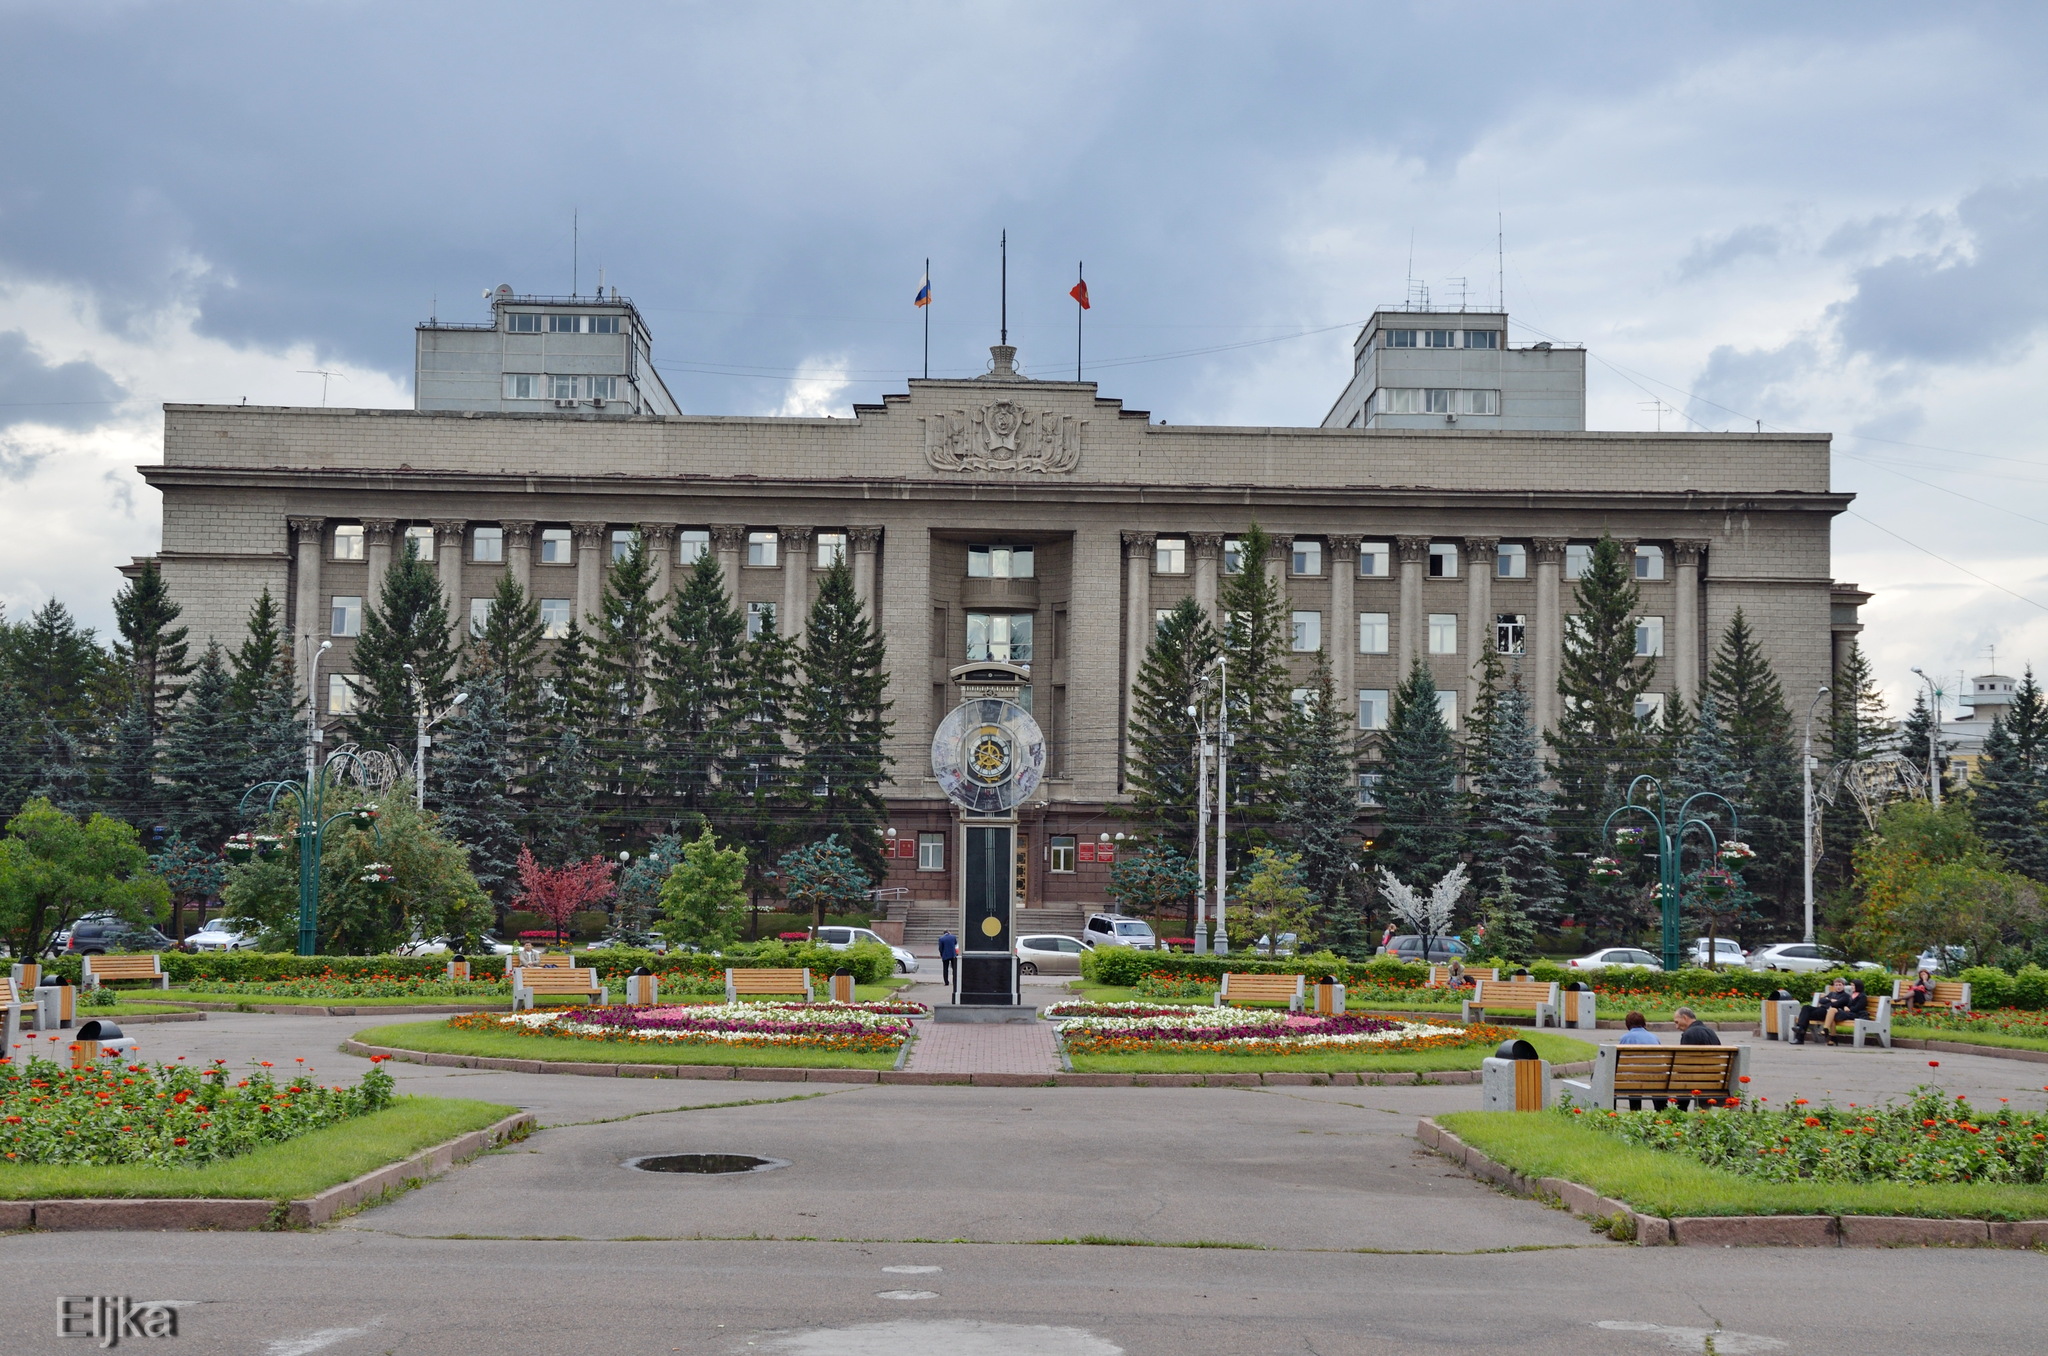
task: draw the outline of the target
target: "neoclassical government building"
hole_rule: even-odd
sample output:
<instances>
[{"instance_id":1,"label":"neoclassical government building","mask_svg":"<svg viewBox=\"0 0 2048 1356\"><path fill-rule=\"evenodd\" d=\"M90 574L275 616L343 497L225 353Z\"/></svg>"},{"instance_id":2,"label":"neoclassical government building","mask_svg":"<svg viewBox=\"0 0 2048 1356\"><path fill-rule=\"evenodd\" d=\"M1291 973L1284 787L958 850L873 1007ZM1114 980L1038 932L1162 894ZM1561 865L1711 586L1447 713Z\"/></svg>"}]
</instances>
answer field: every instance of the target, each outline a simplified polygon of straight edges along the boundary
<instances>
[{"instance_id":1,"label":"neoclassical government building","mask_svg":"<svg viewBox=\"0 0 2048 1356\"><path fill-rule=\"evenodd\" d=\"M1383 313L1359 337L1359 373L1321 427L1211 427L1165 423L1099 393L1096 383L1024 379L1004 346L977 379L920 380L841 419L678 414L647 360L646 329L627 300L525 297L500 289L488 323L420 325L415 410L166 405L165 461L140 470L163 495L162 568L196 640L236 641L260 589L284 599L302 673L322 640L333 640L316 685L323 716L346 708L353 639L382 572L409 535L435 564L460 629L509 571L538 599L551 631L595 610L608 562L638 535L651 545L666 590L701 553L715 554L750 626L800 630L821 568L844 556L886 639L894 734L892 885L933 901L952 895L946 805L929 773L928 743L953 701L948 671L970 659L1007 659L1030 666L1029 702L1049 741L1048 777L1025 811L1019 867L1027 907L1098 902L1125 792L1128 694L1156 617L1187 594L1213 609L1226 572L1262 568L1286 591L1299 674L1327 649L1341 694L1362 728L1376 727L1413 654L1427 658L1454 724L1470 709L1474 666L1489 648L1519 658L1548 724L1574 577L1593 541L1609 533L1633 550L1643 600L1638 647L1658 660L1642 709L1698 691L1713 642L1739 607L1754 625L1791 697L1824 683L1867 595L1831 578L1830 521L1852 498L1830 489L1827 435L1591 432L1583 424L1583 355L1507 348L1504 315ZM1244 560L1237 539L1254 520L1276 539L1270 559ZM1517 418L1523 354L1543 400L1540 418ZM1581 384L1576 411L1559 393L1560 372ZM1388 380L1457 381L1459 386L1387 387Z\"/></svg>"}]
</instances>

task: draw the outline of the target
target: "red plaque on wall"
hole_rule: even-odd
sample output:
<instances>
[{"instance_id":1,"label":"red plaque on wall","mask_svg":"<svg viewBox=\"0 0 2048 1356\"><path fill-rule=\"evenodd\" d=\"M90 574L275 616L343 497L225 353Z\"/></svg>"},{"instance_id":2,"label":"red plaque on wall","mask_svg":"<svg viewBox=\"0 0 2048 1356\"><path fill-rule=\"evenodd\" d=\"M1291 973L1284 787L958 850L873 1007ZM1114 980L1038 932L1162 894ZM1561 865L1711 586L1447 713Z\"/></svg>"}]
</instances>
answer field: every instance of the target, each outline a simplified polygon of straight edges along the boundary
<instances>
[{"instance_id":1,"label":"red plaque on wall","mask_svg":"<svg viewBox=\"0 0 2048 1356\"><path fill-rule=\"evenodd\" d=\"M1096 862L1096 844L1084 843L1077 844L1077 859L1081 862Z\"/></svg>"},{"instance_id":2,"label":"red plaque on wall","mask_svg":"<svg viewBox=\"0 0 2048 1356\"><path fill-rule=\"evenodd\" d=\"M1108 864L1115 862L1116 848L1113 844L1098 845L1096 859L1100 863Z\"/></svg>"}]
</instances>

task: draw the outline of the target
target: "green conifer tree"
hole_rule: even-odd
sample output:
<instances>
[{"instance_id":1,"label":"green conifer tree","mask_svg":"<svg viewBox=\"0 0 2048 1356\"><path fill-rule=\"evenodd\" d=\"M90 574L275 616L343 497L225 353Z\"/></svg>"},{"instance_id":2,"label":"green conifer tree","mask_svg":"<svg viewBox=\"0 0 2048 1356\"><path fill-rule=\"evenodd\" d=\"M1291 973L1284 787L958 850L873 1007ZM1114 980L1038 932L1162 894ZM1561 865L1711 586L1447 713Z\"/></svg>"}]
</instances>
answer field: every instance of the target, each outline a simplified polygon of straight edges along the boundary
<instances>
[{"instance_id":1,"label":"green conifer tree","mask_svg":"<svg viewBox=\"0 0 2048 1356\"><path fill-rule=\"evenodd\" d=\"M661 604L653 595L655 572L643 540L636 538L630 550L614 561L606 575L599 613L592 618L591 677L601 697L595 708L596 719L588 736L601 778L603 811L611 826L630 832L650 811L649 723L647 716L654 679L655 653L661 619Z\"/></svg>"},{"instance_id":2,"label":"green conifer tree","mask_svg":"<svg viewBox=\"0 0 2048 1356\"><path fill-rule=\"evenodd\" d=\"M146 728L151 743L159 738L169 714L183 690L178 681L191 671L187 628L173 626L183 609L172 601L156 561L145 561L113 600L119 639L114 648L115 662L126 669L131 691L147 694L148 699L140 709L146 718Z\"/></svg>"},{"instance_id":3,"label":"green conifer tree","mask_svg":"<svg viewBox=\"0 0 2048 1356\"><path fill-rule=\"evenodd\" d=\"M1643 755L1644 734L1635 714L1635 698L1650 687L1656 659L1638 655L1636 634L1639 594L1629 557L1615 540L1605 536L1595 545L1575 591L1575 614L1566 619L1558 684L1559 714L1549 737L1558 796L1558 820L1564 849L1589 855L1602 851L1601 827L1627 779ZM1586 893L1589 904L1601 905L1600 891Z\"/></svg>"},{"instance_id":4,"label":"green conifer tree","mask_svg":"<svg viewBox=\"0 0 2048 1356\"><path fill-rule=\"evenodd\" d=\"M1270 820L1277 804L1285 798L1289 757L1285 742L1291 711L1291 682L1287 662L1290 633L1286 599L1266 567L1274 549L1273 539L1253 522L1240 540L1238 572L1224 576L1219 604L1227 619L1222 645L1228 660L1229 722L1231 737L1229 791L1232 818L1245 829L1247 842L1257 836L1257 825Z\"/></svg>"},{"instance_id":5,"label":"green conifer tree","mask_svg":"<svg viewBox=\"0 0 2048 1356\"><path fill-rule=\"evenodd\" d=\"M420 707L434 713L448 709L455 691L455 658L446 603L435 570L418 556L416 543L408 537L402 556L392 564L383 581L377 606L366 608L354 653L356 709L344 719L351 736L369 747L412 747Z\"/></svg>"},{"instance_id":6,"label":"green conifer tree","mask_svg":"<svg viewBox=\"0 0 2048 1356\"><path fill-rule=\"evenodd\" d=\"M1884 699L1861 647L1853 640L1832 679L1825 734L1827 761L1837 764L1854 763L1890 749L1896 744L1896 736L1886 715ZM1816 870L1823 883L1838 888L1846 887L1855 850L1868 826L1854 799L1844 793L1830 806L1817 806ZM1825 775L1825 764L1815 769L1816 783Z\"/></svg>"},{"instance_id":7,"label":"green conifer tree","mask_svg":"<svg viewBox=\"0 0 2048 1356\"><path fill-rule=\"evenodd\" d=\"M1157 625L1133 689L1131 751L1127 780L1134 810L1152 822L1156 836L1191 856L1199 805L1197 720L1213 724L1213 711L1190 715L1189 708L1213 703L1213 679L1204 683L1218 650L1219 638L1200 604L1186 596Z\"/></svg>"},{"instance_id":8,"label":"green conifer tree","mask_svg":"<svg viewBox=\"0 0 2048 1356\"><path fill-rule=\"evenodd\" d=\"M266 781L293 778L303 767L306 744L304 701L297 688L291 651L274 602L266 587L252 607L244 641L228 658L231 672L230 707L240 725L239 741L245 755L244 782L249 787Z\"/></svg>"},{"instance_id":9,"label":"green conifer tree","mask_svg":"<svg viewBox=\"0 0 2048 1356\"><path fill-rule=\"evenodd\" d=\"M780 854L802 837L801 815L808 797L788 739L791 709L795 699L795 644L769 624L742 648L731 761L719 784L719 837L747 850L749 895L755 907L749 918L750 930L757 921L760 902L772 888L770 874Z\"/></svg>"},{"instance_id":10,"label":"green conifer tree","mask_svg":"<svg viewBox=\"0 0 2048 1356\"><path fill-rule=\"evenodd\" d=\"M811 833L824 832L848 849L870 880L879 880L886 868L881 849L881 829L888 814L881 793L890 760L884 751L890 728L885 648L856 592L850 568L842 557L824 572L809 615L799 661L803 681L793 704L791 723L803 785L810 790Z\"/></svg>"},{"instance_id":11,"label":"green conifer tree","mask_svg":"<svg viewBox=\"0 0 2048 1356\"><path fill-rule=\"evenodd\" d=\"M1924 781L1939 778L1945 788L1948 782L1952 742L1942 737L1939 731L1939 717L1928 705L1925 690L1916 692L1913 706L1899 731L1899 750L1902 758L1918 769ZM1930 769L1930 738L1933 747L1932 764Z\"/></svg>"},{"instance_id":12,"label":"green conifer tree","mask_svg":"<svg viewBox=\"0 0 2048 1356\"><path fill-rule=\"evenodd\" d=\"M500 912L518 892L517 859L520 842L517 824L519 808L511 795L515 769L502 685L494 673L473 674L465 684L467 700L446 723L445 733L437 737L428 800L439 811L439 833L468 848L470 872Z\"/></svg>"},{"instance_id":13,"label":"green conifer tree","mask_svg":"<svg viewBox=\"0 0 2048 1356\"><path fill-rule=\"evenodd\" d=\"M170 826L186 839L209 850L215 850L244 823L239 807L246 789L247 760L242 725L232 707L233 680L219 644L210 644L193 670L187 698L175 713L164 751L163 767L168 793L166 799Z\"/></svg>"},{"instance_id":14,"label":"green conifer tree","mask_svg":"<svg viewBox=\"0 0 2048 1356\"><path fill-rule=\"evenodd\" d=\"M2048 882L2048 835L2041 824L2041 780L2036 770L2028 765L2005 715L1996 717L1972 773L1969 786L1972 813L1979 833L2005 860L2011 869L2038 882Z\"/></svg>"},{"instance_id":15,"label":"green conifer tree","mask_svg":"<svg viewBox=\"0 0 2048 1356\"><path fill-rule=\"evenodd\" d=\"M1782 922L1789 922L1799 902L1803 870L1802 789L1792 717L1779 682L1739 607L1724 633L1706 684L1716 697L1733 765L1745 774L1742 835L1758 855L1743 872L1747 886L1763 899L1762 909Z\"/></svg>"},{"instance_id":16,"label":"green conifer tree","mask_svg":"<svg viewBox=\"0 0 2048 1356\"><path fill-rule=\"evenodd\" d=\"M1555 801L1547 787L1528 695L1517 675L1499 692L1489 726L1483 778L1473 789L1475 837L1482 861L1495 865L1489 898L1488 939L1491 946L1516 948L1495 953L1526 957L1536 924L1551 925L1561 916L1565 891L1557 869L1552 818Z\"/></svg>"},{"instance_id":17,"label":"green conifer tree","mask_svg":"<svg viewBox=\"0 0 2048 1356\"><path fill-rule=\"evenodd\" d=\"M745 622L731 602L716 558L709 551L699 557L673 598L658 652L655 720L663 746L658 760L666 783L665 798L680 818L694 823L713 810L718 782L732 755L743 664Z\"/></svg>"},{"instance_id":18,"label":"green conifer tree","mask_svg":"<svg viewBox=\"0 0 2048 1356\"><path fill-rule=\"evenodd\" d=\"M1374 853L1374 863L1409 881L1435 882L1457 864L1466 845L1465 807L1457 784L1459 770L1456 746L1438 703L1436 680L1426 660L1418 655L1391 701L1387 728L1382 739L1384 769L1379 788L1383 827Z\"/></svg>"},{"instance_id":19,"label":"green conifer tree","mask_svg":"<svg viewBox=\"0 0 2048 1356\"><path fill-rule=\"evenodd\" d=\"M547 668L543 655L544 626L537 603L509 572L500 576L486 610L483 625L469 636L462 655L465 675L492 675L504 691L503 714L518 746L536 736L544 705L542 697L543 676Z\"/></svg>"},{"instance_id":20,"label":"green conifer tree","mask_svg":"<svg viewBox=\"0 0 2048 1356\"><path fill-rule=\"evenodd\" d=\"M1321 943L1342 955L1361 957L1369 952L1357 885L1357 854L1352 835L1358 810L1357 752L1344 709L1339 704L1326 654L1318 652L1305 707L1296 715L1291 743L1295 757L1280 826L1300 864L1301 877L1317 917L1315 932Z\"/></svg>"}]
</instances>

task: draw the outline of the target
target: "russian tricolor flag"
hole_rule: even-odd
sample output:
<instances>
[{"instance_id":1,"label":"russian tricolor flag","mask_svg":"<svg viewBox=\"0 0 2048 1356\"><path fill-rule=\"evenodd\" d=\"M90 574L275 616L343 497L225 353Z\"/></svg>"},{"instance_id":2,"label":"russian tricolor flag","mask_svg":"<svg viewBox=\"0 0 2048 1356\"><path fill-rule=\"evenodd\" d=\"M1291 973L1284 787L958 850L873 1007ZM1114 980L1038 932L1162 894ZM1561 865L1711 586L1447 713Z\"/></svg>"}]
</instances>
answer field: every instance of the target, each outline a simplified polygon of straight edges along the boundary
<instances>
[{"instance_id":1,"label":"russian tricolor flag","mask_svg":"<svg viewBox=\"0 0 2048 1356\"><path fill-rule=\"evenodd\" d=\"M919 289L914 298L914 307L921 308L929 306L931 298L931 290L928 271L922 281Z\"/></svg>"}]
</instances>

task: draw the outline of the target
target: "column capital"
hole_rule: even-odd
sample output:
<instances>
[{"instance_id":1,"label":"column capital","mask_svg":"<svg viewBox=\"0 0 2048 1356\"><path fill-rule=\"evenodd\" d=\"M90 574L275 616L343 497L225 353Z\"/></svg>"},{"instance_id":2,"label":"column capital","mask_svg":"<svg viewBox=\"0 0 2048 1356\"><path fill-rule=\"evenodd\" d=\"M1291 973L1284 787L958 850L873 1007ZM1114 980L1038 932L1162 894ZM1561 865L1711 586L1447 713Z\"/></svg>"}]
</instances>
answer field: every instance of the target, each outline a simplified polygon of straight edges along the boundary
<instances>
[{"instance_id":1,"label":"column capital","mask_svg":"<svg viewBox=\"0 0 2048 1356\"><path fill-rule=\"evenodd\" d=\"M637 529L648 546L650 553L665 553L674 542L678 529L675 524L665 523L642 523L637 525Z\"/></svg>"},{"instance_id":2,"label":"column capital","mask_svg":"<svg viewBox=\"0 0 2048 1356\"><path fill-rule=\"evenodd\" d=\"M1432 538L1427 535L1398 535L1395 539L1396 551L1399 561L1403 564L1421 563L1426 557Z\"/></svg>"},{"instance_id":3,"label":"column capital","mask_svg":"<svg viewBox=\"0 0 2048 1356\"><path fill-rule=\"evenodd\" d=\"M715 549L721 552L742 550L746 543L747 529L744 524L711 524L708 530Z\"/></svg>"},{"instance_id":4,"label":"column capital","mask_svg":"<svg viewBox=\"0 0 2048 1356\"><path fill-rule=\"evenodd\" d=\"M1354 560L1363 539L1362 535L1357 534L1329 535L1326 540L1330 556L1333 561Z\"/></svg>"},{"instance_id":5,"label":"column capital","mask_svg":"<svg viewBox=\"0 0 2048 1356\"><path fill-rule=\"evenodd\" d=\"M580 547L602 548L609 536L609 524L605 522L586 522L572 522L572 530L576 544Z\"/></svg>"},{"instance_id":6,"label":"column capital","mask_svg":"<svg viewBox=\"0 0 2048 1356\"><path fill-rule=\"evenodd\" d=\"M849 547L856 554L871 553L877 550L883 534L883 527L876 525L861 525L846 528Z\"/></svg>"},{"instance_id":7,"label":"column capital","mask_svg":"<svg viewBox=\"0 0 2048 1356\"><path fill-rule=\"evenodd\" d=\"M1488 536L1469 536L1462 539L1464 551L1469 558L1476 560L1492 559L1497 557L1500 538Z\"/></svg>"},{"instance_id":8,"label":"column capital","mask_svg":"<svg viewBox=\"0 0 2048 1356\"><path fill-rule=\"evenodd\" d=\"M1268 533L1269 543L1269 557L1273 559L1285 559L1290 555L1297 533Z\"/></svg>"},{"instance_id":9,"label":"column capital","mask_svg":"<svg viewBox=\"0 0 2048 1356\"><path fill-rule=\"evenodd\" d=\"M1190 533L1188 540L1197 559L1208 557L1220 557L1224 534L1215 532Z\"/></svg>"},{"instance_id":10,"label":"column capital","mask_svg":"<svg viewBox=\"0 0 2048 1356\"><path fill-rule=\"evenodd\" d=\"M288 528L303 538L309 535L317 537L323 535L326 521L325 517L287 515Z\"/></svg>"},{"instance_id":11,"label":"column capital","mask_svg":"<svg viewBox=\"0 0 2048 1356\"><path fill-rule=\"evenodd\" d=\"M430 520L438 542L442 538L450 535L460 538L466 531L468 524L467 519L436 519Z\"/></svg>"},{"instance_id":12,"label":"column capital","mask_svg":"<svg viewBox=\"0 0 2048 1356\"><path fill-rule=\"evenodd\" d=\"M1625 560L1633 560L1636 549L1640 543L1640 538L1631 536L1616 536L1614 539L1623 552Z\"/></svg>"},{"instance_id":13,"label":"column capital","mask_svg":"<svg viewBox=\"0 0 2048 1356\"><path fill-rule=\"evenodd\" d=\"M537 525L533 520L501 520L499 525L504 538L508 544L515 545L529 544Z\"/></svg>"},{"instance_id":14,"label":"column capital","mask_svg":"<svg viewBox=\"0 0 2048 1356\"><path fill-rule=\"evenodd\" d=\"M1562 563L1569 539L1561 537L1536 537L1531 539L1531 548L1538 565L1556 565Z\"/></svg>"},{"instance_id":15,"label":"column capital","mask_svg":"<svg viewBox=\"0 0 2048 1356\"><path fill-rule=\"evenodd\" d=\"M397 520L389 518L366 518L361 521L364 528L366 543L370 545L390 545L397 528Z\"/></svg>"},{"instance_id":16,"label":"column capital","mask_svg":"<svg viewBox=\"0 0 2048 1356\"><path fill-rule=\"evenodd\" d=\"M1701 562L1710 544L1707 539L1674 539L1672 546L1674 564L1680 567L1697 567Z\"/></svg>"},{"instance_id":17,"label":"column capital","mask_svg":"<svg viewBox=\"0 0 2048 1356\"><path fill-rule=\"evenodd\" d=\"M1156 544L1156 533L1125 531L1122 535L1122 542L1127 558L1137 558L1153 552Z\"/></svg>"},{"instance_id":18,"label":"column capital","mask_svg":"<svg viewBox=\"0 0 2048 1356\"><path fill-rule=\"evenodd\" d=\"M807 526L782 526L777 529L778 535L783 546L787 551L802 553L808 552L815 536L815 528Z\"/></svg>"}]
</instances>

